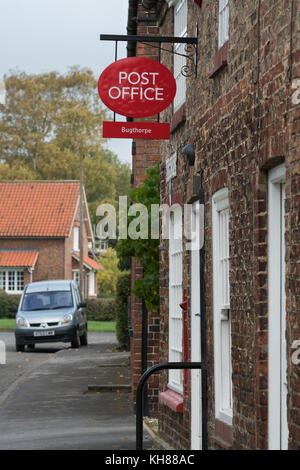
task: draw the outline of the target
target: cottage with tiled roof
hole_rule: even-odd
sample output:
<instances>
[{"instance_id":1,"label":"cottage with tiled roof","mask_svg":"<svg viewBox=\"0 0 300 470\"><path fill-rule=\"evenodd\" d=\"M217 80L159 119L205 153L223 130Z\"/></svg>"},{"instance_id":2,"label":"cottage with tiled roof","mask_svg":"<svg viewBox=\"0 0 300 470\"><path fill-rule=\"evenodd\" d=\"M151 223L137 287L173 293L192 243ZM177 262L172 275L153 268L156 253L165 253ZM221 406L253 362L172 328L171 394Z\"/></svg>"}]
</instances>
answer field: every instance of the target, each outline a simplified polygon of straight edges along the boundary
<instances>
[{"instance_id":1,"label":"cottage with tiled roof","mask_svg":"<svg viewBox=\"0 0 300 470\"><path fill-rule=\"evenodd\" d=\"M32 181L20 182L0 181L0 288L11 294L20 294L27 282L56 279L74 279L79 281L79 211L80 185L78 181ZM94 239L85 195L84 198L83 256L84 262L84 297L92 297L97 295L97 279L96 272L103 267L90 256L94 245Z\"/></svg>"}]
</instances>

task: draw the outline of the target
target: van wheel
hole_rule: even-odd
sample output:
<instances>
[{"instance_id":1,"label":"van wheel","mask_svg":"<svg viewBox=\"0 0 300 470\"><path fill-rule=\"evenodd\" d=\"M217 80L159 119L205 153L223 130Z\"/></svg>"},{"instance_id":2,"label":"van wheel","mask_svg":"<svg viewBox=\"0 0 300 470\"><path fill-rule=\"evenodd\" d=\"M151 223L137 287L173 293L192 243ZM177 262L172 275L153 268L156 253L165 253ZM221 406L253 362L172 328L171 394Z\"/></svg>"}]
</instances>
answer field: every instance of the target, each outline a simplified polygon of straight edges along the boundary
<instances>
[{"instance_id":1,"label":"van wheel","mask_svg":"<svg viewBox=\"0 0 300 470\"><path fill-rule=\"evenodd\" d=\"M86 346L88 345L88 341L87 330L86 328L82 336L80 336L80 343L82 346Z\"/></svg>"},{"instance_id":2,"label":"van wheel","mask_svg":"<svg viewBox=\"0 0 300 470\"><path fill-rule=\"evenodd\" d=\"M21 344L16 342L16 351L19 352L24 352L25 346L26 345Z\"/></svg>"},{"instance_id":3,"label":"van wheel","mask_svg":"<svg viewBox=\"0 0 300 470\"><path fill-rule=\"evenodd\" d=\"M80 344L80 340L79 331L77 328L76 331L74 335L73 340L71 342L71 347L74 348L79 348Z\"/></svg>"},{"instance_id":4,"label":"van wheel","mask_svg":"<svg viewBox=\"0 0 300 470\"><path fill-rule=\"evenodd\" d=\"M31 350L35 348L35 344L28 344L28 349L32 349Z\"/></svg>"}]
</instances>

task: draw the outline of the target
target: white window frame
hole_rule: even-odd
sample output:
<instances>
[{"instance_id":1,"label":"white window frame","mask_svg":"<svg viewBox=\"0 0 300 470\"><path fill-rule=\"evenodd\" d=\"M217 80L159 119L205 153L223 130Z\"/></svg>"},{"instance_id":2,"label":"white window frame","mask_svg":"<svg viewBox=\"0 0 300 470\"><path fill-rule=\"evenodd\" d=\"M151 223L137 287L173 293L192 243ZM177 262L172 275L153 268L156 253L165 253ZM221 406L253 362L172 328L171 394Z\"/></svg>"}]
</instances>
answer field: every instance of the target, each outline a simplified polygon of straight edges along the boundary
<instances>
[{"instance_id":1,"label":"white window frame","mask_svg":"<svg viewBox=\"0 0 300 470\"><path fill-rule=\"evenodd\" d=\"M169 227L169 362L182 362L182 348L183 332L182 311L179 304L182 302L182 296L183 292L182 285L182 213L180 206L170 212ZM168 388L169 388L183 395L183 375L181 370L169 370L169 377Z\"/></svg>"},{"instance_id":2,"label":"white window frame","mask_svg":"<svg viewBox=\"0 0 300 470\"><path fill-rule=\"evenodd\" d=\"M73 229L73 250L75 251L79 251L79 228L78 226L74 226Z\"/></svg>"},{"instance_id":3,"label":"white window frame","mask_svg":"<svg viewBox=\"0 0 300 470\"><path fill-rule=\"evenodd\" d=\"M6 293L11 294L20 294L23 292L24 288L24 270L20 269L0 269L0 274L4 273L4 289ZM11 280L10 277L13 273L13 285L14 289L9 289L10 284ZM18 289L19 285L18 287L19 282L18 275L21 275L21 279L22 289ZM3 285L3 281L1 279L0 289L1 289Z\"/></svg>"},{"instance_id":4,"label":"white window frame","mask_svg":"<svg viewBox=\"0 0 300 470\"><path fill-rule=\"evenodd\" d=\"M215 412L216 418L230 425L232 424L232 373L231 340L230 301L229 270L229 200L227 188L222 188L213 195L212 202L212 223L213 245L213 292L214 314L214 345L215 389Z\"/></svg>"},{"instance_id":5,"label":"white window frame","mask_svg":"<svg viewBox=\"0 0 300 470\"><path fill-rule=\"evenodd\" d=\"M177 91L174 99L173 106L174 114L185 103L186 99L186 78L181 72L182 68L186 65L186 58L180 55L174 54L174 77L176 81ZM174 8L174 37L187 37L187 20L188 4L187 0L179 0L171 3ZM185 44L179 43L174 45L173 51L176 53L186 55Z\"/></svg>"},{"instance_id":6,"label":"white window frame","mask_svg":"<svg viewBox=\"0 0 300 470\"><path fill-rule=\"evenodd\" d=\"M285 283L285 206L285 190L286 176L285 165L282 164L269 171L268 178L268 289L268 370L268 422L269 450L287 450L289 433L287 415L287 400L288 392L287 383L286 330L286 306Z\"/></svg>"},{"instance_id":7,"label":"white window frame","mask_svg":"<svg viewBox=\"0 0 300 470\"><path fill-rule=\"evenodd\" d=\"M218 27L218 45L220 49L229 39L229 0L219 0Z\"/></svg>"}]
</instances>

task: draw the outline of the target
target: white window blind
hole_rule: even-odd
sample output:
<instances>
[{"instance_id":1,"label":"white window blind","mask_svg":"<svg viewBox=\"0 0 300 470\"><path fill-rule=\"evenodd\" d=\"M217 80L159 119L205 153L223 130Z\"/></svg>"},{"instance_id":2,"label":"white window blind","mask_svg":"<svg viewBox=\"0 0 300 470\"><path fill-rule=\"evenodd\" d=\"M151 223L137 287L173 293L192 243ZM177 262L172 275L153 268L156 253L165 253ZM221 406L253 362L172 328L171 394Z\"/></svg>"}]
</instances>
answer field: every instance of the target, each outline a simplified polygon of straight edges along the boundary
<instances>
[{"instance_id":1,"label":"white window blind","mask_svg":"<svg viewBox=\"0 0 300 470\"><path fill-rule=\"evenodd\" d=\"M182 362L182 312L179 305L182 301L182 228L181 211L176 211L170 214L170 228L169 251L169 362ZM169 387L180 393L183 393L183 388L182 371L178 370L169 370Z\"/></svg>"},{"instance_id":2,"label":"white window blind","mask_svg":"<svg viewBox=\"0 0 300 470\"><path fill-rule=\"evenodd\" d=\"M176 95L174 101L174 113L185 103L186 91L186 79L181 73L182 68L186 65L186 58L180 55L174 54L174 76L176 81L177 89ZM187 0L180 0L174 7L174 37L183 37L187 36ZM174 53L186 55L185 44L174 44Z\"/></svg>"},{"instance_id":3,"label":"white window blind","mask_svg":"<svg viewBox=\"0 0 300 470\"><path fill-rule=\"evenodd\" d=\"M213 200L213 286L214 312L214 342L215 364L215 401L216 417L230 424L232 423L232 377L231 354L231 332L230 309L229 261L229 207L228 192L227 188L223 188L214 195Z\"/></svg>"},{"instance_id":4,"label":"white window blind","mask_svg":"<svg viewBox=\"0 0 300 470\"><path fill-rule=\"evenodd\" d=\"M218 35L219 41L219 48L221 48L229 39L229 0L219 0L219 37Z\"/></svg>"}]
</instances>

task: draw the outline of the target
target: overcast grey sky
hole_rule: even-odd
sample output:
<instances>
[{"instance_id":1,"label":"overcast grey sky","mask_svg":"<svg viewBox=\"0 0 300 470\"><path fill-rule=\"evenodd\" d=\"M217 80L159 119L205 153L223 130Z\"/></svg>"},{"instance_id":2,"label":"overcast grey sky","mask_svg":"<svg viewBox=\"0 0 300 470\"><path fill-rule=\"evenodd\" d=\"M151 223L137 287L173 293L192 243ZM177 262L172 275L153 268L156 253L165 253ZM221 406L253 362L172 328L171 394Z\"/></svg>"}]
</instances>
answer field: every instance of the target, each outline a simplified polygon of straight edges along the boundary
<instances>
[{"instance_id":1,"label":"overcast grey sky","mask_svg":"<svg viewBox=\"0 0 300 470\"><path fill-rule=\"evenodd\" d=\"M97 80L104 68L114 61L114 43L99 40L99 33L126 34L126 30L128 7L128 0L0 0L0 79L11 70L25 71L27 73L39 73L55 70L62 73L66 72L70 66L77 65L92 69ZM117 153L122 161L131 162L131 139L111 139L108 144L108 148ZM118 58L126 57L126 43L119 43L118 52ZM99 133L102 131L99 125ZM116 117L121 120L125 118Z\"/></svg>"}]
</instances>

